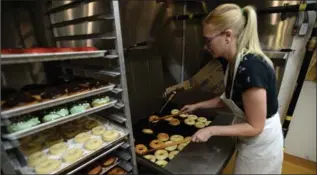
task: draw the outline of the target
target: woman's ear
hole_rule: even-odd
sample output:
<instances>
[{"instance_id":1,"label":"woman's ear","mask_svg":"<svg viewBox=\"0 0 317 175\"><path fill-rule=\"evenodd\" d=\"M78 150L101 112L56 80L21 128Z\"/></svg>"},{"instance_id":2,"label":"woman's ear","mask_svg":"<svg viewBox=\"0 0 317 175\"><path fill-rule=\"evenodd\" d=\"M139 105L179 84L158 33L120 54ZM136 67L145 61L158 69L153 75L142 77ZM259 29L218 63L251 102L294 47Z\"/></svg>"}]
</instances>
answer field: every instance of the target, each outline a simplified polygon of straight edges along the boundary
<instances>
[{"instance_id":1,"label":"woman's ear","mask_svg":"<svg viewBox=\"0 0 317 175\"><path fill-rule=\"evenodd\" d=\"M228 44L232 41L233 31L230 29L228 29L224 31L225 33L225 43Z\"/></svg>"}]
</instances>

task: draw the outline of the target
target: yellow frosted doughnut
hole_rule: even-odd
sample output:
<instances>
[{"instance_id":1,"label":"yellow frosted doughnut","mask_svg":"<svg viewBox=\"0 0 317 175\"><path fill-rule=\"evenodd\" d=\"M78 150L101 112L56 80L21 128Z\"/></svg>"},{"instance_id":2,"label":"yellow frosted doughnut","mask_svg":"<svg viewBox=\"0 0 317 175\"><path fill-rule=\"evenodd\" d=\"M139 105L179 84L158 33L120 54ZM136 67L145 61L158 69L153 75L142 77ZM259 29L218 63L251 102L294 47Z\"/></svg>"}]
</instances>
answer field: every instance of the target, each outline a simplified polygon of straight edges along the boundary
<instances>
[{"instance_id":1,"label":"yellow frosted doughnut","mask_svg":"<svg viewBox=\"0 0 317 175\"><path fill-rule=\"evenodd\" d=\"M84 145L85 149L89 150L90 151L96 150L97 149L101 147L103 143L101 139L97 138L93 138L95 139L91 139L87 141Z\"/></svg>"},{"instance_id":2,"label":"yellow frosted doughnut","mask_svg":"<svg viewBox=\"0 0 317 175\"><path fill-rule=\"evenodd\" d=\"M83 156L83 151L81 149L77 148L72 148L74 149L71 149L65 152L62 156L63 161L68 163L72 163L79 159L79 158Z\"/></svg>"},{"instance_id":3,"label":"yellow frosted doughnut","mask_svg":"<svg viewBox=\"0 0 317 175\"><path fill-rule=\"evenodd\" d=\"M205 124L205 126L209 126L209 124L213 121L206 121Z\"/></svg>"},{"instance_id":4,"label":"yellow frosted doughnut","mask_svg":"<svg viewBox=\"0 0 317 175\"><path fill-rule=\"evenodd\" d=\"M28 160L28 164L33 167L42 162L43 162L48 159L48 157L45 153L41 151L42 152L37 152L30 155L27 160Z\"/></svg>"},{"instance_id":5,"label":"yellow frosted doughnut","mask_svg":"<svg viewBox=\"0 0 317 175\"><path fill-rule=\"evenodd\" d=\"M187 146L188 143L183 143L179 144L177 148L179 151L183 150L183 148Z\"/></svg>"},{"instance_id":6,"label":"yellow frosted doughnut","mask_svg":"<svg viewBox=\"0 0 317 175\"><path fill-rule=\"evenodd\" d=\"M158 160L163 160L167 158L168 156L168 152L165 150L157 150L154 155L156 156L154 157Z\"/></svg>"},{"instance_id":7,"label":"yellow frosted doughnut","mask_svg":"<svg viewBox=\"0 0 317 175\"><path fill-rule=\"evenodd\" d=\"M107 130L102 136L103 140L106 142L110 142L116 139L120 136L119 132L115 130Z\"/></svg>"},{"instance_id":8,"label":"yellow frosted doughnut","mask_svg":"<svg viewBox=\"0 0 317 175\"><path fill-rule=\"evenodd\" d=\"M61 164L62 163L58 160L54 159L49 159L45 161L40 164L38 164L35 168L35 172L38 174L48 174L52 173L58 169L60 168Z\"/></svg>"},{"instance_id":9,"label":"yellow frosted doughnut","mask_svg":"<svg viewBox=\"0 0 317 175\"><path fill-rule=\"evenodd\" d=\"M172 135L170 138L171 141L175 142L179 141L184 140L184 137L180 135Z\"/></svg>"},{"instance_id":10,"label":"yellow frosted doughnut","mask_svg":"<svg viewBox=\"0 0 317 175\"><path fill-rule=\"evenodd\" d=\"M57 155L63 153L66 149L67 151L68 145L64 142L56 144L49 148L49 153L53 155Z\"/></svg>"},{"instance_id":11,"label":"yellow frosted doughnut","mask_svg":"<svg viewBox=\"0 0 317 175\"><path fill-rule=\"evenodd\" d=\"M92 130L92 133L95 135L99 136L103 134L106 130L107 129L103 126L96 126L98 127L94 127Z\"/></svg>"},{"instance_id":12,"label":"yellow frosted doughnut","mask_svg":"<svg viewBox=\"0 0 317 175\"><path fill-rule=\"evenodd\" d=\"M83 143L90 139L90 134L86 133L81 133L77 135L76 135L74 139L75 142L78 143Z\"/></svg>"},{"instance_id":13,"label":"yellow frosted doughnut","mask_svg":"<svg viewBox=\"0 0 317 175\"><path fill-rule=\"evenodd\" d=\"M173 145L175 146L170 146L165 148L165 150L169 151L173 151L177 149L177 145ZM164 143L166 144L174 143L171 141L167 141L167 142Z\"/></svg>"},{"instance_id":14,"label":"yellow frosted doughnut","mask_svg":"<svg viewBox=\"0 0 317 175\"><path fill-rule=\"evenodd\" d=\"M207 118L203 117L198 117L197 120L199 122L205 123L207 120Z\"/></svg>"},{"instance_id":15,"label":"yellow frosted doughnut","mask_svg":"<svg viewBox=\"0 0 317 175\"><path fill-rule=\"evenodd\" d=\"M195 124L195 120L188 118L184 120L184 122L185 124L190 126Z\"/></svg>"},{"instance_id":16,"label":"yellow frosted doughnut","mask_svg":"<svg viewBox=\"0 0 317 175\"><path fill-rule=\"evenodd\" d=\"M168 162L164 160L157 160L155 163L160 166L163 167L165 167L166 166Z\"/></svg>"},{"instance_id":17,"label":"yellow frosted doughnut","mask_svg":"<svg viewBox=\"0 0 317 175\"><path fill-rule=\"evenodd\" d=\"M200 129L205 127L205 124L202 122L196 122L195 125L196 128Z\"/></svg>"}]
</instances>

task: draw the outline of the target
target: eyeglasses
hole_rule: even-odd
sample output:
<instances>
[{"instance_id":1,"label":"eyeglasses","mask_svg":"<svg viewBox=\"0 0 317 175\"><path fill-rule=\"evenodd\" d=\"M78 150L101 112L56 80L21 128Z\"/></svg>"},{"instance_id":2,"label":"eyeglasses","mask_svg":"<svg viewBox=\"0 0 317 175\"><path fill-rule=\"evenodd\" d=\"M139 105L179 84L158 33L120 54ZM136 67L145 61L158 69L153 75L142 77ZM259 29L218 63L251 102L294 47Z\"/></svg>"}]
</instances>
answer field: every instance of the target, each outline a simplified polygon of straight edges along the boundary
<instances>
[{"instance_id":1,"label":"eyeglasses","mask_svg":"<svg viewBox=\"0 0 317 175\"><path fill-rule=\"evenodd\" d=\"M206 44L210 44L212 41L213 40L217 37L225 33L224 31L222 32L221 32L209 38L210 37L205 37L205 42Z\"/></svg>"}]
</instances>

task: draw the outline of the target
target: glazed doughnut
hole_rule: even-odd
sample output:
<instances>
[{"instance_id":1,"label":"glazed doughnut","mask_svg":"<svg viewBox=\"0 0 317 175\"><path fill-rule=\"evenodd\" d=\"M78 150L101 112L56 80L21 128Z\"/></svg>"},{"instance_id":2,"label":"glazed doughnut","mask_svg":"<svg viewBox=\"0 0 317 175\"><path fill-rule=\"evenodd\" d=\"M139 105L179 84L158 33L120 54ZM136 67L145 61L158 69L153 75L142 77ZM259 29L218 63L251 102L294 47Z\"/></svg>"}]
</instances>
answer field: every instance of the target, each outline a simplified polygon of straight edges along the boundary
<instances>
[{"instance_id":1,"label":"glazed doughnut","mask_svg":"<svg viewBox=\"0 0 317 175\"><path fill-rule=\"evenodd\" d=\"M145 158L151 161L151 162L155 162L156 160L155 156L153 155L147 154L149 155L142 156Z\"/></svg>"},{"instance_id":2,"label":"glazed doughnut","mask_svg":"<svg viewBox=\"0 0 317 175\"><path fill-rule=\"evenodd\" d=\"M197 120L199 122L205 123L207 120L207 118L203 117L198 117Z\"/></svg>"},{"instance_id":3,"label":"glazed doughnut","mask_svg":"<svg viewBox=\"0 0 317 175\"><path fill-rule=\"evenodd\" d=\"M205 127L205 124L202 122L196 122L195 125L196 128L200 129Z\"/></svg>"},{"instance_id":4,"label":"glazed doughnut","mask_svg":"<svg viewBox=\"0 0 317 175\"><path fill-rule=\"evenodd\" d=\"M152 140L149 145L150 147L154 149L159 147L162 143L160 140Z\"/></svg>"},{"instance_id":5,"label":"glazed doughnut","mask_svg":"<svg viewBox=\"0 0 317 175\"><path fill-rule=\"evenodd\" d=\"M155 163L160 166L163 167L165 167L166 166L168 162L164 160L157 160Z\"/></svg>"},{"instance_id":6,"label":"glazed doughnut","mask_svg":"<svg viewBox=\"0 0 317 175\"><path fill-rule=\"evenodd\" d=\"M107 129L103 126L97 126L93 128L92 129L92 134L99 136L103 134L106 130Z\"/></svg>"},{"instance_id":7,"label":"glazed doughnut","mask_svg":"<svg viewBox=\"0 0 317 175\"><path fill-rule=\"evenodd\" d=\"M157 150L154 155L156 156L154 157L158 160L163 160L167 158L168 156L168 152L165 150Z\"/></svg>"},{"instance_id":8,"label":"glazed doughnut","mask_svg":"<svg viewBox=\"0 0 317 175\"><path fill-rule=\"evenodd\" d=\"M30 155L27 160L28 160L28 164L33 167L41 163L42 162L46 161L48 158L48 157L44 152L40 151L41 152L37 152Z\"/></svg>"},{"instance_id":9,"label":"glazed doughnut","mask_svg":"<svg viewBox=\"0 0 317 175\"><path fill-rule=\"evenodd\" d=\"M97 138L93 138L95 139L91 139L87 141L84 145L85 149L89 150L90 151L96 150L101 147L103 143L101 139Z\"/></svg>"},{"instance_id":10,"label":"glazed doughnut","mask_svg":"<svg viewBox=\"0 0 317 175\"><path fill-rule=\"evenodd\" d=\"M119 132L115 130L107 130L107 132L106 130L102 136L103 140L106 142L110 142L116 139L120 136Z\"/></svg>"},{"instance_id":11,"label":"glazed doughnut","mask_svg":"<svg viewBox=\"0 0 317 175\"><path fill-rule=\"evenodd\" d=\"M149 129L143 129L142 132L146 134L153 134L154 133L153 130Z\"/></svg>"},{"instance_id":12,"label":"glazed doughnut","mask_svg":"<svg viewBox=\"0 0 317 175\"><path fill-rule=\"evenodd\" d=\"M177 145L173 145L175 146L170 146L165 148L165 150L169 151L173 151L177 149ZM167 142L164 143L166 144L174 143L171 141L167 141Z\"/></svg>"},{"instance_id":13,"label":"glazed doughnut","mask_svg":"<svg viewBox=\"0 0 317 175\"><path fill-rule=\"evenodd\" d=\"M196 115L190 114L192 115L188 115L188 119L196 120L198 117Z\"/></svg>"},{"instance_id":14,"label":"glazed doughnut","mask_svg":"<svg viewBox=\"0 0 317 175\"><path fill-rule=\"evenodd\" d=\"M188 143L187 143L182 143L178 145L177 148L179 151L184 150L182 149L188 145Z\"/></svg>"},{"instance_id":15,"label":"glazed doughnut","mask_svg":"<svg viewBox=\"0 0 317 175\"><path fill-rule=\"evenodd\" d=\"M171 160L180 152L176 150L175 151L171 151L169 154L168 158Z\"/></svg>"},{"instance_id":16,"label":"glazed doughnut","mask_svg":"<svg viewBox=\"0 0 317 175\"><path fill-rule=\"evenodd\" d=\"M98 166L93 168L93 169L88 172L88 175L95 175L100 173L102 169L102 168L99 164Z\"/></svg>"},{"instance_id":17,"label":"glazed doughnut","mask_svg":"<svg viewBox=\"0 0 317 175\"><path fill-rule=\"evenodd\" d=\"M168 123L173 126L178 126L180 123L181 122L177 119L173 119Z\"/></svg>"},{"instance_id":18,"label":"glazed doughnut","mask_svg":"<svg viewBox=\"0 0 317 175\"><path fill-rule=\"evenodd\" d=\"M61 162L59 160L53 159L49 159L39 164L35 167L35 172L38 174L48 174L52 173L57 170L61 166Z\"/></svg>"},{"instance_id":19,"label":"glazed doughnut","mask_svg":"<svg viewBox=\"0 0 317 175\"><path fill-rule=\"evenodd\" d=\"M192 138L189 136L184 138L186 139L184 140L188 140L189 141L185 143L190 143Z\"/></svg>"},{"instance_id":20,"label":"glazed doughnut","mask_svg":"<svg viewBox=\"0 0 317 175\"><path fill-rule=\"evenodd\" d=\"M108 167L115 163L118 159L117 157L111 157L107 159L102 165L104 167Z\"/></svg>"},{"instance_id":21,"label":"glazed doughnut","mask_svg":"<svg viewBox=\"0 0 317 175\"><path fill-rule=\"evenodd\" d=\"M136 145L135 149L136 147L136 153L140 154L141 155L147 151L148 151L147 147L143 144L140 144Z\"/></svg>"},{"instance_id":22,"label":"glazed doughnut","mask_svg":"<svg viewBox=\"0 0 317 175\"><path fill-rule=\"evenodd\" d=\"M112 168L109 172L108 170L107 175L125 175L127 172L123 169L120 167L116 167Z\"/></svg>"},{"instance_id":23,"label":"glazed doughnut","mask_svg":"<svg viewBox=\"0 0 317 175\"><path fill-rule=\"evenodd\" d=\"M209 126L209 124L213 121L206 121L205 124L205 126Z\"/></svg>"},{"instance_id":24,"label":"glazed doughnut","mask_svg":"<svg viewBox=\"0 0 317 175\"><path fill-rule=\"evenodd\" d=\"M180 114L179 116L183 118L187 118L188 116L188 114Z\"/></svg>"},{"instance_id":25,"label":"glazed doughnut","mask_svg":"<svg viewBox=\"0 0 317 175\"><path fill-rule=\"evenodd\" d=\"M191 119L192 118L188 118L184 120L184 123L187 125L191 126L195 124L195 120Z\"/></svg>"},{"instance_id":26,"label":"glazed doughnut","mask_svg":"<svg viewBox=\"0 0 317 175\"><path fill-rule=\"evenodd\" d=\"M49 148L49 153L52 155L57 155L64 152L68 147L68 145L64 142L56 144Z\"/></svg>"},{"instance_id":27,"label":"glazed doughnut","mask_svg":"<svg viewBox=\"0 0 317 175\"><path fill-rule=\"evenodd\" d=\"M170 140L174 142L180 141L185 139L184 138L184 137L180 135L174 135L170 137Z\"/></svg>"},{"instance_id":28,"label":"glazed doughnut","mask_svg":"<svg viewBox=\"0 0 317 175\"><path fill-rule=\"evenodd\" d=\"M157 136L158 140L162 142L169 140L169 135L166 133L159 133Z\"/></svg>"},{"instance_id":29,"label":"glazed doughnut","mask_svg":"<svg viewBox=\"0 0 317 175\"><path fill-rule=\"evenodd\" d=\"M72 163L79 159L81 156L82 158L83 152L80 148L74 148L72 149L71 149L65 152L62 156L63 161L68 163Z\"/></svg>"},{"instance_id":30,"label":"glazed doughnut","mask_svg":"<svg viewBox=\"0 0 317 175\"><path fill-rule=\"evenodd\" d=\"M74 141L75 142L81 144L79 143L83 143L90 139L90 134L83 132L85 133L81 133L75 136Z\"/></svg>"},{"instance_id":31,"label":"glazed doughnut","mask_svg":"<svg viewBox=\"0 0 317 175\"><path fill-rule=\"evenodd\" d=\"M180 113L179 112L179 110L178 109L175 109L171 110L171 113L172 115Z\"/></svg>"},{"instance_id":32,"label":"glazed doughnut","mask_svg":"<svg viewBox=\"0 0 317 175\"><path fill-rule=\"evenodd\" d=\"M154 115L153 115L149 117L149 122L158 122L156 121L160 118L158 116Z\"/></svg>"}]
</instances>

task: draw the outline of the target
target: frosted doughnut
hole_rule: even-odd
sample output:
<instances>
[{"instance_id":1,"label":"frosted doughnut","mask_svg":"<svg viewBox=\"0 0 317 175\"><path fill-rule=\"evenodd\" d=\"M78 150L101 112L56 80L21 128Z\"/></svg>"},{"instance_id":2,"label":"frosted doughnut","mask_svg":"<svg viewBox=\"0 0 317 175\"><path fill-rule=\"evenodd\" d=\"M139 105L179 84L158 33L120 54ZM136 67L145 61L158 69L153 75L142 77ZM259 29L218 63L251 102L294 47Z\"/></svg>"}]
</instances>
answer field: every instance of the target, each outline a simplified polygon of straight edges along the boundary
<instances>
[{"instance_id":1,"label":"frosted doughnut","mask_svg":"<svg viewBox=\"0 0 317 175\"><path fill-rule=\"evenodd\" d=\"M31 154L28 158L28 164L33 167L41 163L42 162L46 161L48 158L48 156L44 153L41 151L42 152L38 152Z\"/></svg>"},{"instance_id":2,"label":"frosted doughnut","mask_svg":"<svg viewBox=\"0 0 317 175\"><path fill-rule=\"evenodd\" d=\"M176 150L175 151L171 151L169 154L168 158L171 160L180 152Z\"/></svg>"},{"instance_id":3,"label":"frosted doughnut","mask_svg":"<svg viewBox=\"0 0 317 175\"><path fill-rule=\"evenodd\" d=\"M103 143L101 139L97 138L93 138L95 139L91 139L87 141L84 145L85 149L92 151L97 149L101 147Z\"/></svg>"},{"instance_id":4,"label":"frosted doughnut","mask_svg":"<svg viewBox=\"0 0 317 175\"><path fill-rule=\"evenodd\" d=\"M146 134L153 134L153 130L149 129L143 129L142 132Z\"/></svg>"},{"instance_id":5,"label":"frosted doughnut","mask_svg":"<svg viewBox=\"0 0 317 175\"><path fill-rule=\"evenodd\" d=\"M179 151L184 150L182 149L188 145L188 143L182 143L180 144L179 144L177 148Z\"/></svg>"},{"instance_id":6,"label":"frosted doughnut","mask_svg":"<svg viewBox=\"0 0 317 175\"><path fill-rule=\"evenodd\" d=\"M205 127L205 124L202 122L196 122L195 125L196 128L200 129Z\"/></svg>"},{"instance_id":7,"label":"frosted doughnut","mask_svg":"<svg viewBox=\"0 0 317 175\"><path fill-rule=\"evenodd\" d=\"M168 162L164 160L157 160L155 163L160 166L163 167L165 167L166 166Z\"/></svg>"},{"instance_id":8,"label":"frosted doughnut","mask_svg":"<svg viewBox=\"0 0 317 175\"><path fill-rule=\"evenodd\" d=\"M174 142L180 141L185 139L184 138L184 137L180 135L174 135L170 137L170 140Z\"/></svg>"},{"instance_id":9,"label":"frosted doughnut","mask_svg":"<svg viewBox=\"0 0 317 175\"><path fill-rule=\"evenodd\" d=\"M209 124L213 121L206 121L205 124L205 126L209 126Z\"/></svg>"},{"instance_id":10,"label":"frosted doughnut","mask_svg":"<svg viewBox=\"0 0 317 175\"><path fill-rule=\"evenodd\" d=\"M173 126L178 126L180 123L181 122L177 119L174 119L170 120L169 124Z\"/></svg>"},{"instance_id":11,"label":"frosted doughnut","mask_svg":"<svg viewBox=\"0 0 317 175\"><path fill-rule=\"evenodd\" d=\"M39 164L35 167L35 172L38 174L49 174L55 171L60 168L61 164L62 163L58 160L54 159L49 159Z\"/></svg>"},{"instance_id":12,"label":"frosted doughnut","mask_svg":"<svg viewBox=\"0 0 317 175\"><path fill-rule=\"evenodd\" d=\"M94 127L92 130L92 134L99 136L103 134L106 130L107 129L103 126L96 126L98 127Z\"/></svg>"},{"instance_id":13,"label":"frosted doughnut","mask_svg":"<svg viewBox=\"0 0 317 175\"><path fill-rule=\"evenodd\" d=\"M196 115L190 114L192 115L188 115L188 119L196 120L198 117Z\"/></svg>"},{"instance_id":14,"label":"frosted doughnut","mask_svg":"<svg viewBox=\"0 0 317 175\"><path fill-rule=\"evenodd\" d=\"M148 155L143 156L144 158L150 160L151 162L155 162L156 160L155 156L153 155L148 154Z\"/></svg>"},{"instance_id":15,"label":"frosted doughnut","mask_svg":"<svg viewBox=\"0 0 317 175\"><path fill-rule=\"evenodd\" d=\"M175 109L171 110L171 113L172 115L180 113L179 112L179 110L178 109Z\"/></svg>"},{"instance_id":16,"label":"frosted doughnut","mask_svg":"<svg viewBox=\"0 0 317 175\"><path fill-rule=\"evenodd\" d=\"M163 142L162 142L158 140L152 140L149 145L150 147L154 149L159 147Z\"/></svg>"},{"instance_id":17,"label":"frosted doughnut","mask_svg":"<svg viewBox=\"0 0 317 175\"><path fill-rule=\"evenodd\" d=\"M51 147L50 146L49 153L53 155L57 155L64 152L68 147L69 146L65 143L64 142L56 144Z\"/></svg>"},{"instance_id":18,"label":"frosted doughnut","mask_svg":"<svg viewBox=\"0 0 317 175\"><path fill-rule=\"evenodd\" d=\"M90 139L90 134L86 133L81 133L77 135L76 135L74 139L75 142L78 143L83 143Z\"/></svg>"},{"instance_id":19,"label":"frosted doughnut","mask_svg":"<svg viewBox=\"0 0 317 175\"><path fill-rule=\"evenodd\" d=\"M173 145L175 146L170 146L165 148L165 150L169 151L173 151L177 149L177 145ZM167 142L164 143L166 144L174 143L171 141L167 141Z\"/></svg>"},{"instance_id":20,"label":"frosted doughnut","mask_svg":"<svg viewBox=\"0 0 317 175\"><path fill-rule=\"evenodd\" d=\"M156 156L154 157L158 160L163 160L167 158L168 156L168 152L165 150L157 150L154 155Z\"/></svg>"},{"instance_id":21,"label":"frosted doughnut","mask_svg":"<svg viewBox=\"0 0 317 175\"><path fill-rule=\"evenodd\" d=\"M72 149L71 149L65 152L62 156L63 161L68 163L72 163L79 159L81 156L82 158L83 152L80 148L74 148Z\"/></svg>"},{"instance_id":22,"label":"frosted doughnut","mask_svg":"<svg viewBox=\"0 0 317 175\"><path fill-rule=\"evenodd\" d=\"M148 151L147 147L143 144L140 144L136 145L135 149L136 147L136 151L138 154L142 154L146 152L147 151Z\"/></svg>"},{"instance_id":23,"label":"frosted doughnut","mask_svg":"<svg viewBox=\"0 0 317 175\"><path fill-rule=\"evenodd\" d=\"M183 118L187 118L188 116L188 114L180 114L179 116Z\"/></svg>"},{"instance_id":24,"label":"frosted doughnut","mask_svg":"<svg viewBox=\"0 0 317 175\"><path fill-rule=\"evenodd\" d=\"M102 137L105 142L109 142L114 140L118 138L120 135L118 131L114 130L109 130L105 131L103 135L102 136Z\"/></svg>"},{"instance_id":25,"label":"frosted doughnut","mask_svg":"<svg viewBox=\"0 0 317 175\"><path fill-rule=\"evenodd\" d=\"M162 141L163 142L169 140L169 135L166 133L159 133L157 136L158 140Z\"/></svg>"},{"instance_id":26,"label":"frosted doughnut","mask_svg":"<svg viewBox=\"0 0 317 175\"><path fill-rule=\"evenodd\" d=\"M207 121L207 118L203 117L198 117L197 120L198 122L202 122L203 123Z\"/></svg>"},{"instance_id":27,"label":"frosted doughnut","mask_svg":"<svg viewBox=\"0 0 317 175\"><path fill-rule=\"evenodd\" d=\"M185 124L190 126L195 124L195 120L190 118L188 118L184 120L184 122Z\"/></svg>"}]
</instances>

